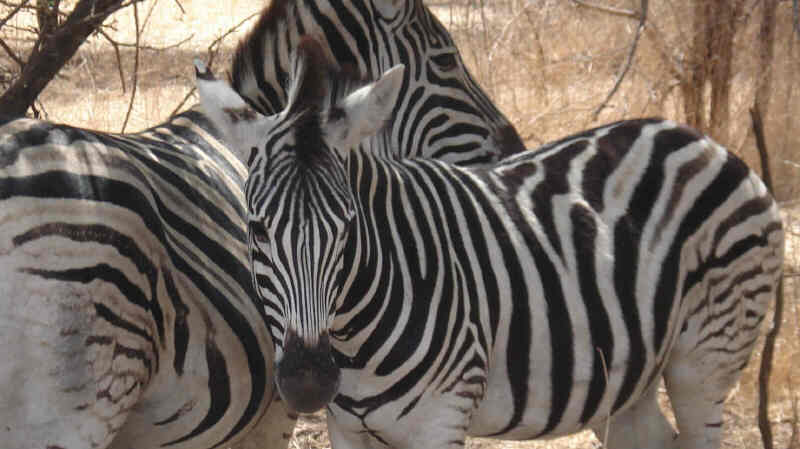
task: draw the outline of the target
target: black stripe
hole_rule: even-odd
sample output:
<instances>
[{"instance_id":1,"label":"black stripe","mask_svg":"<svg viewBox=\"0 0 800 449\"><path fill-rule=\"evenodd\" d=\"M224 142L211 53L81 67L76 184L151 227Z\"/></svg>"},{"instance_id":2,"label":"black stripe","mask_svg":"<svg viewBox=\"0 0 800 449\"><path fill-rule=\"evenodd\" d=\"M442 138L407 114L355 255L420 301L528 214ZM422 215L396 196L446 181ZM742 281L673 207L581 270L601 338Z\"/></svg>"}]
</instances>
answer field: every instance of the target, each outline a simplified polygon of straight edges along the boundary
<instances>
[{"instance_id":1,"label":"black stripe","mask_svg":"<svg viewBox=\"0 0 800 449\"><path fill-rule=\"evenodd\" d=\"M586 314L590 330L592 345L590 349L593 353L592 376L580 421L585 424L594 416L600 404L608 382L608 373L613 362L614 337L607 311L604 306L599 288L595 263L596 258L595 249L597 234L597 224L591 211L580 205L576 205L572 208L570 215L573 230L572 235L575 252L580 290L586 310Z\"/></svg>"}]
</instances>

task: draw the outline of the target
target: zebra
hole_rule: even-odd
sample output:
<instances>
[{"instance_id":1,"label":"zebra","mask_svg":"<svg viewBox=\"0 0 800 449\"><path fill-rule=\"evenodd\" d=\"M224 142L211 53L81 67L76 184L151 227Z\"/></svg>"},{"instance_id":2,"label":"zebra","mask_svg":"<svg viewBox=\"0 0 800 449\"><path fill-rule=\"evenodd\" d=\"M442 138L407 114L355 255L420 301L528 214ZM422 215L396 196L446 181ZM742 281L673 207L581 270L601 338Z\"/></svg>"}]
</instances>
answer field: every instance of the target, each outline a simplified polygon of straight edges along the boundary
<instances>
[{"instance_id":1,"label":"zebra","mask_svg":"<svg viewBox=\"0 0 800 449\"><path fill-rule=\"evenodd\" d=\"M287 447L297 415L274 395L269 318L259 302L250 273L244 195L245 166L201 108L196 107L146 131L124 135L87 130L44 121L21 119L0 121L0 301L0 344L9 361L0 367L0 419L4 424L4 448L152 448L266 447L278 449ZM407 79L404 115L409 123L384 148L413 141L418 131L432 151L424 154L474 165L499 157L485 151L522 145L515 130L467 73L448 33L421 2L388 0L342 3L276 0L263 10L257 26L241 41L230 76L240 82L243 96L277 95L276 108L286 101L281 77L269 78L264 74L280 72L281 55L287 55L301 31L327 37L329 56L343 63L378 71L378 61L399 60L420 71ZM376 43L351 47L340 42L361 42L365 34ZM290 39L275 30L291 29ZM350 20L364 25L354 30Z\"/></svg>"},{"instance_id":2,"label":"zebra","mask_svg":"<svg viewBox=\"0 0 800 449\"><path fill-rule=\"evenodd\" d=\"M461 447L467 435L507 439L527 439L565 435L589 427L613 448L718 448L721 444L723 403L749 358L782 269L783 233L778 207L759 178L739 158L697 131L663 119L626 120L589 130L482 167L465 167L425 157L400 157L373 152L362 142L384 133L404 77L402 65L391 69L371 84L345 68L335 68L312 38L298 45L287 108L268 117L251 110L246 119L224 112L236 99L232 88L197 62L200 100L226 134L236 135L242 150L250 150L246 188L252 267L276 345L276 381L281 396L295 409L306 413L327 406L329 435L334 449L370 447ZM677 420L677 435L660 410L655 394L662 376Z\"/></svg>"},{"instance_id":3,"label":"zebra","mask_svg":"<svg viewBox=\"0 0 800 449\"><path fill-rule=\"evenodd\" d=\"M402 63L408 67L393 115L396 119L382 141L376 141L374 151L401 151L403 156L427 156L467 166L490 163L505 155L525 150L522 140L509 121L495 106L468 71L450 34L421 0L317 0L312 2L293 0L273 0L253 28L253 33L242 41L235 51L231 84L249 106L261 113L269 115L281 111L286 104L291 51L305 36L313 36L337 64L354 67L365 76L376 77L396 64Z\"/></svg>"},{"instance_id":4,"label":"zebra","mask_svg":"<svg viewBox=\"0 0 800 449\"><path fill-rule=\"evenodd\" d=\"M147 131L124 135L104 133L31 119L5 121L0 128L0 339L5 361L0 366L0 419L3 423L3 447L16 449L137 448L213 448L238 443L238 448L285 447L294 422L281 404L270 407L273 396L272 367L273 347L253 285L249 268L243 205L244 166L221 144L220 135L205 117L191 110ZM259 441L238 441L248 433L259 436Z\"/></svg>"}]
</instances>

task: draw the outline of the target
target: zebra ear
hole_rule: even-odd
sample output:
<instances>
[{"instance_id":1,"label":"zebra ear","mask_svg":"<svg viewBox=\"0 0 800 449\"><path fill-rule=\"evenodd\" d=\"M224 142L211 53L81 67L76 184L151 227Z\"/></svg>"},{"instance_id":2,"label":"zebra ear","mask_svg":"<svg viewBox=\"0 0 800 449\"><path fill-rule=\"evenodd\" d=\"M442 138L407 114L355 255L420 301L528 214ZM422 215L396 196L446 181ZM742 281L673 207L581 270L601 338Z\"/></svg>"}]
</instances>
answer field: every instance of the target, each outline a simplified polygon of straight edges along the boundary
<instances>
[{"instance_id":1,"label":"zebra ear","mask_svg":"<svg viewBox=\"0 0 800 449\"><path fill-rule=\"evenodd\" d=\"M326 134L333 140L332 144L341 151L349 151L360 143L364 139L372 136L382 129L385 123L390 120L401 88L405 69L404 65L400 64L388 70L377 80L351 93L340 101L328 112L325 127Z\"/></svg>"},{"instance_id":2,"label":"zebra ear","mask_svg":"<svg viewBox=\"0 0 800 449\"><path fill-rule=\"evenodd\" d=\"M225 82L217 79L206 65L201 60L194 60L197 88L202 106L214 126L221 130L225 136L230 148L241 162L247 163L251 148L258 146L261 133L265 126L267 118L257 112L245 103L243 99Z\"/></svg>"}]
</instances>

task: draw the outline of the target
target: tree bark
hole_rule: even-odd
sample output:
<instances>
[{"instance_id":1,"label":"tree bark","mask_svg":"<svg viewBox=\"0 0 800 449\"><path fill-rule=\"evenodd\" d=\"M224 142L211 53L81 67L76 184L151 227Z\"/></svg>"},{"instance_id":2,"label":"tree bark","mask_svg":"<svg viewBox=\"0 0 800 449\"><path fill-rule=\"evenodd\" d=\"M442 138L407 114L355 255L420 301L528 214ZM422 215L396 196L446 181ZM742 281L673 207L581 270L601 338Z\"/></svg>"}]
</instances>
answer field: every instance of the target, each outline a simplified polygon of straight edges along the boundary
<instances>
[{"instance_id":1,"label":"tree bark","mask_svg":"<svg viewBox=\"0 0 800 449\"><path fill-rule=\"evenodd\" d=\"M730 123L730 96L733 68L734 39L742 13L744 2L740 0L709 0L694 2L693 27L693 37L681 85L684 101L685 118L688 124L710 135L723 144L728 144L728 135Z\"/></svg>"},{"instance_id":2,"label":"tree bark","mask_svg":"<svg viewBox=\"0 0 800 449\"><path fill-rule=\"evenodd\" d=\"M76 52L81 45L103 22L111 14L125 6L124 0L80 0L64 22L53 29L49 29L52 24L46 13L42 16L47 24L41 31L39 39L18 78L0 98L0 114L9 117L23 116L33 104L37 97L63 66Z\"/></svg>"}]
</instances>

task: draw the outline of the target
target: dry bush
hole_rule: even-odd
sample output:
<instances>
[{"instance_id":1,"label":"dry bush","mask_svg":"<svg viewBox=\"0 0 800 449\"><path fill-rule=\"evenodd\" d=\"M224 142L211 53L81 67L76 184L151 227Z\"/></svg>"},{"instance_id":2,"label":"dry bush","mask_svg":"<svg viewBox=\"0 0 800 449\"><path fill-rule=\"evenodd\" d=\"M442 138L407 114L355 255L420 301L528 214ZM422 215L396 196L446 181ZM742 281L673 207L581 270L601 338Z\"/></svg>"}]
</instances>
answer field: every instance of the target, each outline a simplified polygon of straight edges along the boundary
<instances>
[{"instance_id":1,"label":"dry bush","mask_svg":"<svg viewBox=\"0 0 800 449\"><path fill-rule=\"evenodd\" d=\"M686 122L679 82L689 69L692 38L692 0L649 1L648 23L637 49L634 62L616 95L595 120L595 112L613 86L626 59L638 25L638 18L608 13L564 0L496 0L492 2L468 0L452 0L434 8L456 39L464 57L481 85L487 89L503 111L507 113L531 147L589 127L620 119L644 116L659 116ZM800 174L800 134L790 131L800 128L800 80L796 75L800 66L800 39L792 33L792 2L779 2L778 7L771 101L765 124L769 147L773 155L777 194L781 201L797 197ZM762 1L747 2L735 25L737 30L733 46L732 77L730 81L730 121L724 133L716 137L754 167L758 167L748 111L752 107L756 87L768 69L760 66L757 50ZM601 4L634 13L639 13L639 0L590 0L591 4Z\"/></svg>"}]
</instances>

